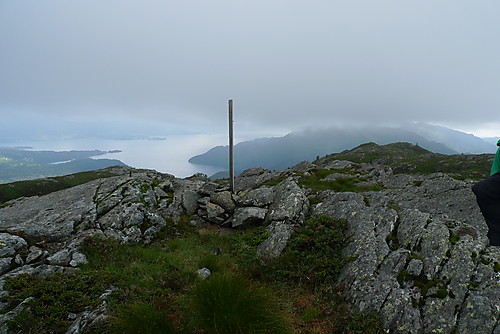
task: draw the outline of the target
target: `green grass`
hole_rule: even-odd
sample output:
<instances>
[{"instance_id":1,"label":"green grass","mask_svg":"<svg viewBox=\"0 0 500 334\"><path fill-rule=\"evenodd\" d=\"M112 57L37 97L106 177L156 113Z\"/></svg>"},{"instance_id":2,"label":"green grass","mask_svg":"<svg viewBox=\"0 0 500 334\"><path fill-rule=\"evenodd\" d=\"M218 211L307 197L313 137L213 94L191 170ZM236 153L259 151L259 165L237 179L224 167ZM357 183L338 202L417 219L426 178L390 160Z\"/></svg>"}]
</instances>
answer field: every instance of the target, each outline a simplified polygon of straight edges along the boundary
<instances>
[{"instance_id":1,"label":"green grass","mask_svg":"<svg viewBox=\"0 0 500 334\"><path fill-rule=\"evenodd\" d=\"M255 283L240 275L227 273L220 275L215 275L197 285L191 293L191 325L208 333L225 333L229 334L246 333L267 333L271 334L292 333L291 325L281 313L283 313L273 291L263 285Z\"/></svg>"},{"instance_id":2,"label":"green grass","mask_svg":"<svg viewBox=\"0 0 500 334\"><path fill-rule=\"evenodd\" d=\"M344 221L321 216L311 219L294 233L282 258L266 263L256 257L257 246L269 235L263 227L238 232L230 235L200 234L179 225L169 225L161 238L147 246L122 245L110 240L87 239L82 248L89 261L73 276L54 275L45 279L22 275L8 283L13 296L12 308L27 296L37 297L30 303L30 308L15 319L10 326L15 330L28 333L63 333L69 324L68 314L80 312L86 306L94 306L101 302L96 297L113 285L116 289L107 299L112 318L87 332L94 333L293 333L356 333L360 331L368 333L382 333L380 322L373 315L361 315L351 310L341 297L335 281L345 260L340 253L346 241L346 226ZM213 273L207 280L200 280L195 272L202 267L207 267ZM221 250L217 256L213 249ZM181 225L188 225L183 218Z\"/></svg>"},{"instance_id":3,"label":"green grass","mask_svg":"<svg viewBox=\"0 0 500 334\"><path fill-rule=\"evenodd\" d=\"M395 173L405 173L414 174L418 173L427 174L441 172L450 174L457 179L463 180L467 179L478 180L488 177L494 154L481 154L475 155L461 154L449 155L433 153L413 144L407 143L396 143L385 145L378 145L374 143L366 143L353 149L338 153L331 154L314 162L320 164L330 162L336 160L346 160L358 163L371 163L377 161L383 162L386 165L392 167Z\"/></svg>"},{"instance_id":4,"label":"green grass","mask_svg":"<svg viewBox=\"0 0 500 334\"><path fill-rule=\"evenodd\" d=\"M335 170L317 169L311 170L311 175L300 177L299 182L303 187L315 190L316 191L332 190L340 192L355 192L378 191L383 188L378 184L372 185L359 185L360 182L366 181L366 178L356 177L340 177L333 180L322 180L329 175L335 172Z\"/></svg>"},{"instance_id":5,"label":"green grass","mask_svg":"<svg viewBox=\"0 0 500 334\"><path fill-rule=\"evenodd\" d=\"M13 305L17 305L29 296L35 299L28 303L30 311L25 311L18 316L15 320L10 323L10 327L15 330L24 333L41 333L45 332L64 333L69 325L68 314L82 312L86 306L95 305L100 295L111 281L104 275L89 275L85 273L79 273L75 275L69 275L57 274L51 275L45 279L25 274L21 274L15 278L6 278L6 290L18 292L8 301Z\"/></svg>"}]
</instances>

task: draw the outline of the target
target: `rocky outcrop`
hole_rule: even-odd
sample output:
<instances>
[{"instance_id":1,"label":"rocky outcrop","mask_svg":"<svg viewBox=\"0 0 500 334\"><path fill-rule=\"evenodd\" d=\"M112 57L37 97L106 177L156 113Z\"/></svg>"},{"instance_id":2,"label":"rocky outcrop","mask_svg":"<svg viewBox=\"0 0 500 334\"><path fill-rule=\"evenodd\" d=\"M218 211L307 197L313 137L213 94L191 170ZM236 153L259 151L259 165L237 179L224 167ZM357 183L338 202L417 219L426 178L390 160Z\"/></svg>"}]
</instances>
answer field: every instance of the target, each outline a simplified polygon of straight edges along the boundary
<instances>
[{"instance_id":1,"label":"rocky outcrop","mask_svg":"<svg viewBox=\"0 0 500 334\"><path fill-rule=\"evenodd\" d=\"M392 175L390 169L372 173L374 180L385 185L385 190L361 194L324 192L319 195L323 202L313 206L313 214L323 214L346 219L349 223L353 240L345 250L346 256L354 258L344 269L341 280L346 288L346 297L360 309L380 312L387 328L393 333L491 333L500 330L498 323L500 316L500 273L497 266L500 261L500 248L487 246L486 227L468 183L455 180L445 174L435 174L426 176Z\"/></svg>"},{"instance_id":2,"label":"rocky outcrop","mask_svg":"<svg viewBox=\"0 0 500 334\"><path fill-rule=\"evenodd\" d=\"M344 251L346 256L352 259L343 270L340 280L349 301L359 309L380 312L387 330L394 333L500 333L500 247L487 247L486 226L467 182L458 181L445 174L418 175L394 174L392 169L381 164L357 164L346 161L334 160L320 166L333 169L322 182L333 182L338 179L355 178L360 185L378 185L380 191L356 192L318 191L301 186L300 177L313 175L318 165L305 162L286 171L273 172L262 169L250 169L236 178L236 193L232 194L223 182L213 182L201 176L182 179L148 170L132 170L122 175L98 180L40 197L23 198L6 203L0 210L0 287L0 308L6 308L5 299L9 292L3 289L3 279L24 273L46 275L57 272L73 272L88 259L79 250L86 237L109 237L126 244L150 243L162 229L188 219L190 225L198 227L213 225L243 229L256 225L265 225L270 236L257 249L261 257L279 257L296 227L301 225L308 215L327 215L348 220L351 235L350 242ZM77 333L87 326L106 318L105 293L98 307L76 315L69 332ZM0 317L0 325L22 310L26 302Z\"/></svg>"}]
</instances>

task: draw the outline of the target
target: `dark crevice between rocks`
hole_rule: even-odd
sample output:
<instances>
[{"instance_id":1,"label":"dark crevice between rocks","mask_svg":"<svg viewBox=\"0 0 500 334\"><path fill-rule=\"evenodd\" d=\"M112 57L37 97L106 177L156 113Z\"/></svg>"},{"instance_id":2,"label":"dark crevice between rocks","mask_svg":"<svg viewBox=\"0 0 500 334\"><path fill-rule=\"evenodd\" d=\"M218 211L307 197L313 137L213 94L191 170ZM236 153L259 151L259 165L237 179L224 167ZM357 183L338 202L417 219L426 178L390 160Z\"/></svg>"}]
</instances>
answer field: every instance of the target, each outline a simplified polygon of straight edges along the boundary
<instances>
[{"instance_id":1,"label":"dark crevice between rocks","mask_svg":"<svg viewBox=\"0 0 500 334\"><path fill-rule=\"evenodd\" d=\"M398 216L398 217L391 232L386 238L386 242L388 246L391 251L394 251L402 247L397 236L398 229L401 222L399 215Z\"/></svg>"},{"instance_id":2,"label":"dark crevice between rocks","mask_svg":"<svg viewBox=\"0 0 500 334\"><path fill-rule=\"evenodd\" d=\"M390 289L386 295L383 302L382 302L380 307L378 311L383 310L385 306L389 299L389 297L391 294L393 290L394 289Z\"/></svg>"}]
</instances>

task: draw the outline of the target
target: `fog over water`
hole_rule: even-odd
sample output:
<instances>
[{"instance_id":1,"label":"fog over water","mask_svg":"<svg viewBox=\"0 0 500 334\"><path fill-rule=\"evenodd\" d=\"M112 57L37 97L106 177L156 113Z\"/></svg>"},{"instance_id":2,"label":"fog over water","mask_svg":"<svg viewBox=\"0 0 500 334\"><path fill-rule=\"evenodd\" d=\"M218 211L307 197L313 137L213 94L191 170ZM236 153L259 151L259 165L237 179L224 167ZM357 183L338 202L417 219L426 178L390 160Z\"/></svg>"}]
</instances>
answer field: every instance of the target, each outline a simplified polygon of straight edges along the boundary
<instances>
[{"instance_id":1,"label":"fog over water","mask_svg":"<svg viewBox=\"0 0 500 334\"><path fill-rule=\"evenodd\" d=\"M94 158L98 159L106 158L111 159L117 159L132 167L139 168L153 169L160 172L172 174L178 177L186 177L198 172L204 173L210 176L221 170L217 167L190 164L187 160L194 155L202 153L219 144L226 139L217 135L178 135L169 137L164 140L150 140L146 139L126 140L110 140L96 139L41 141L23 142L19 142L15 145L0 142L0 147L9 147L16 146L31 147L35 150L53 150L57 151L72 150L94 150L96 149L105 151L120 150L123 152L101 155Z\"/></svg>"},{"instance_id":2,"label":"fog over water","mask_svg":"<svg viewBox=\"0 0 500 334\"><path fill-rule=\"evenodd\" d=\"M212 168L189 165L188 159L217 145L227 145L227 99L234 99L236 142L262 137L282 136L292 131L332 126L397 125L406 122L427 122L487 137L500 137L500 46L498 42L500 1L436 0L403 1L399 0L252 0L181 1L133 0L24 0L0 0L0 145L15 146L26 145L41 149L120 149L122 153L108 155L135 167L152 168L184 177L198 171L212 174ZM165 136L165 141L140 140Z\"/></svg>"}]
</instances>

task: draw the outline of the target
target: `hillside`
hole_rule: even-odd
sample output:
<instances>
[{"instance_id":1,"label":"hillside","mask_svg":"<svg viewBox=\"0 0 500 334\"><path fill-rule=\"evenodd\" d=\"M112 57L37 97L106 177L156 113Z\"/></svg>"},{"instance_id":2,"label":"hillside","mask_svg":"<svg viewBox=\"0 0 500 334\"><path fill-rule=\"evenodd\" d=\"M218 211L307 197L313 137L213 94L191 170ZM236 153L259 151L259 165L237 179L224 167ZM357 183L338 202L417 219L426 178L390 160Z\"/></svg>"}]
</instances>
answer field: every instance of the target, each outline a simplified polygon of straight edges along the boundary
<instances>
[{"instance_id":1,"label":"hillside","mask_svg":"<svg viewBox=\"0 0 500 334\"><path fill-rule=\"evenodd\" d=\"M283 137L263 138L242 142L235 145L235 169L241 171L245 169L258 167L279 170L290 167L303 160L312 161L318 156L322 156L335 152L341 152L367 142L374 142L381 145L397 142L406 142L419 145L419 146L432 152L443 154L471 153L494 153L496 149L494 144L485 141L470 134L424 123L410 123L397 127L373 127L361 128L351 127L318 129L291 133ZM189 161L195 164L211 165L224 168L228 167L228 146L217 146L205 153L192 157Z\"/></svg>"},{"instance_id":2,"label":"hillside","mask_svg":"<svg viewBox=\"0 0 500 334\"><path fill-rule=\"evenodd\" d=\"M5 183L23 180L37 179L39 178L64 175L88 171L96 170L112 166L126 166L123 162L113 159L92 159L92 157L114 152L109 152L97 150L83 151L35 151L30 149L18 148L0 148L0 183Z\"/></svg>"},{"instance_id":3,"label":"hillside","mask_svg":"<svg viewBox=\"0 0 500 334\"><path fill-rule=\"evenodd\" d=\"M327 155L313 162L318 165L326 165L330 162L337 160L346 160L358 163L374 163L386 165L391 167L395 174L404 173L420 173L427 174L440 172L447 173L458 179L464 180L467 179L479 180L488 176L494 158L494 154L480 154L476 155L470 154L459 154L449 155L434 153L427 150L417 145L406 143L394 143L386 145L378 145L374 143L366 143L353 149Z\"/></svg>"},{"instance_id":4,"label":"hillside","mask_svg":"<svg viewBox=\"0 0 500 334\"><path fill-rule=\"evenodd\" d=\"M179 179L167 174L124 167L115 168L114 175L103 173L100 178L58 191L9 201L0 206L0 273L0 305L3 309L0 325L3 331L22 332L111 333L230 333L252 331L266 333L461 333L497 333L500 329L498 309L500 298L500 248L487 245L486 226L471 190L470 176L479 177L479 168L491 156L481 155L468 159L432 153L416 145L399 143L382 146L369 142L356 148L280 171L248 169L235 178L235 194L228 192L227 180L211 181L202 175ZM427 159L439 163L427 164L435 168L450 168L454 175L422 169ZM473 173L463 166L478 169Z\"/></svg>"}]
</instances>

